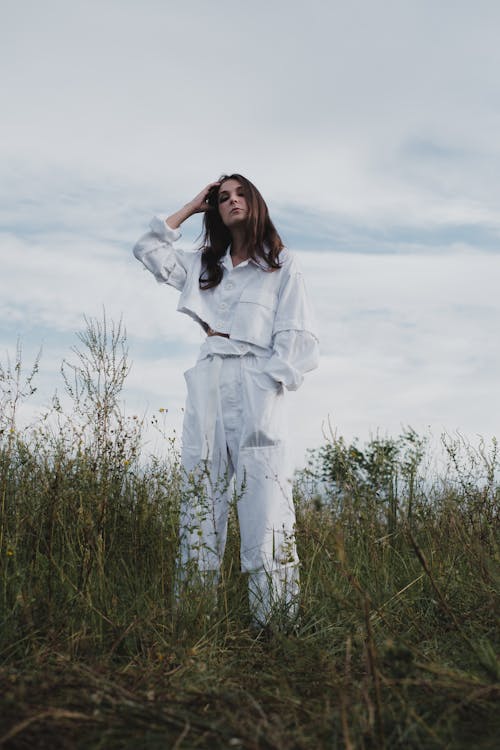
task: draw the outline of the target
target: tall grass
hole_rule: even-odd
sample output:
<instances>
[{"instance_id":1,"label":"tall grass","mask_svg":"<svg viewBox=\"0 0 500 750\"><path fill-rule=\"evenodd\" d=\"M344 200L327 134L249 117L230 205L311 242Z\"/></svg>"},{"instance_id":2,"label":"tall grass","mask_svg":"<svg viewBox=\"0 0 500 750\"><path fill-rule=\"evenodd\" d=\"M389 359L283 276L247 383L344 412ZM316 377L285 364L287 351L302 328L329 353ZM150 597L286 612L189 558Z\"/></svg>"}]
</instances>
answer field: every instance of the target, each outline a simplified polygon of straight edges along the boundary
<instances>
[{"instance_id":1,"label":"tall grass","mask_svg":"<svg viewBox=\"0 0 500 750\"><path fill-rule=\"evenodd\" d=\"M496 444L475 450L460 438L443 440L449 466L441 478L421 477L423 445L410 431L388 452L373 442L361 449L334 436L296 480L297 536L301 566L300 618L294 632L250 630L244 581L238 565L238 533L234 512L217 602L198 589L176 603L173 593L182 479L178 458L167 440L164 459L141 458L141 423L122 414L119 398L129 368L124 328L104 321L89 320L69 361L62 365L65 387L73 405L65 414L57 398L36 424L20 430L17 418L19 406L35 389L38 365L24 373L20 352L0 370L1 395L0 436L0 678L2 689L0 746L15 748L208 748L495 748L499 737L498 587L500 576L498 533L499 486Z\"/></svg>"}]
</instances>

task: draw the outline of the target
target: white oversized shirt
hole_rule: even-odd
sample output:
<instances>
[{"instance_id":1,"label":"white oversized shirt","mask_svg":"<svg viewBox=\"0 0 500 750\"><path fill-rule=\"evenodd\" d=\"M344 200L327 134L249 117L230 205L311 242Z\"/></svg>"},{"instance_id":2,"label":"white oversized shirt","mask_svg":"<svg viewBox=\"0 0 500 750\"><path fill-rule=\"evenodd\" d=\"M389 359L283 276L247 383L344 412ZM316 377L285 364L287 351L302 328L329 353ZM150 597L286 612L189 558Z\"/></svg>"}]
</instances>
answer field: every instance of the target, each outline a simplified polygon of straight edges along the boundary
<instances>
[{"instance_id":1,"label":"white oversized shirt","mask_svg":"<svg viewBox=\"0 0 500 750\"><path fill-rule=\"evenodd\" d=\"M154 275L158 282L170 285L182 292L178 309L194 318L200 325L207 324L217 332L229 334L230 338L209 336L200 349L200 360L215 354L243 356L250 352L261 359L261 373L258 377L262 386L272 388L282 384L289 390L295 390L302 384L304 373L318 366L318 341L306 291L296 260L288 250L281 251L280 260L286 261L287 271L281 269L271 272L265 264L250 259L233 266L229 247L221 262L223 273L222 280L217 286L206 290L199 290L199 277L201 270L201 251L190 252L175 248L173 244L182 234L167 225L164 217L156 216L150 223L150 231L141 237L134 247L134 255ZM270 314L275 322L269 342L253 333L268 324ZM237 325L243 307L246 326ZM244 301L244 290L253 289L253 296L247 290Z\"/></svg>"}]
</instances>

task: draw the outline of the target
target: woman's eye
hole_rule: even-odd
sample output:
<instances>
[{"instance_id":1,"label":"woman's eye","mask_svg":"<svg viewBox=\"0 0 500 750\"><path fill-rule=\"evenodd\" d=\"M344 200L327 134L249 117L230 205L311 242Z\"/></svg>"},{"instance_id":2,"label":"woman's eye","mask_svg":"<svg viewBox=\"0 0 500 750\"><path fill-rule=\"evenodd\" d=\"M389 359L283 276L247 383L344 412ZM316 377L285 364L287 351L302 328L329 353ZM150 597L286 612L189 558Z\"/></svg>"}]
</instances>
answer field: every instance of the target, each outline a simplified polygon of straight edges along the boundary
<instances>
[{"instance_id":1,"label":"woman's eye","mask_svg":"<svg viewBox=\"0 0 500 750\"><path fill-rule=\"evenodd\" d=\"M219 197L219 204L225 202L227 200L228 196L227 195L223 195Z\"/></svg>"}]
</instances>

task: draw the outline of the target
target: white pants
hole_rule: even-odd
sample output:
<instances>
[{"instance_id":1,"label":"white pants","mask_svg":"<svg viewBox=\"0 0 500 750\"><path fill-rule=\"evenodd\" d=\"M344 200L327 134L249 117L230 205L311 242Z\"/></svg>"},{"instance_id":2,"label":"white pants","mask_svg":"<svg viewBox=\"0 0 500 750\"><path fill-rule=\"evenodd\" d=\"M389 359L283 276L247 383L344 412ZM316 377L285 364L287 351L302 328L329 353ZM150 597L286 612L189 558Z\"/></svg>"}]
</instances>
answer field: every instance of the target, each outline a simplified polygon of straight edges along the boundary
<instances>
[{"instance_id":1,"label":"white pants","mask_svg":"<svg viewBox=\"0 0 500 750\"><path fill-rule=\"evenodd\" d=\"M241 570L249 574L249 602L253 620L258 624L266 624L273 615L291 617L296 613L298 589L298 562L295 543L295 516L292 497L292 479L285 448L284 389L262 387L255 378L260 369L258 357L248 354L242 357L217 355L201 361L185 373L188 391L183 430L182 464L186 479L181 512L180 545L181 576L192 566L206 578L217 579L225 548L229 507L232 496L231 481L234 477L241 542Z\"/></svg>"}]
</instances>

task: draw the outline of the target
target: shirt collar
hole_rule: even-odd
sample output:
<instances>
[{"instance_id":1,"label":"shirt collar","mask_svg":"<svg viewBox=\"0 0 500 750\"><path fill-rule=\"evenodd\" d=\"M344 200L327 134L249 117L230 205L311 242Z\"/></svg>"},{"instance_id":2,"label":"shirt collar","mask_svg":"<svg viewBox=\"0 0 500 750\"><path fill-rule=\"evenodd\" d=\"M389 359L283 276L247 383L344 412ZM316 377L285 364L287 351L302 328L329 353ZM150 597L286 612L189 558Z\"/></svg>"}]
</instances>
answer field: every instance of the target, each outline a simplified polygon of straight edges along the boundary
<instances>
[{"instance_id":1,"label":"shirt collar","mask_svg":"<svg viewBox=\"0 0 500 750\"><path fill-rule=\"evenodd\" d=\"M230 252L232 247L229 245L227 250L221 261L222 264L227 270L232 271L237 268L241 268L246 266L252 264L258 268L268 271L269 267L264 258L257 260L251 258L247 260L243 261L236 266L233 266L232 260Z\"/></svg>"}]
</instances>

